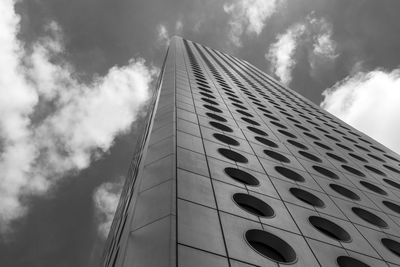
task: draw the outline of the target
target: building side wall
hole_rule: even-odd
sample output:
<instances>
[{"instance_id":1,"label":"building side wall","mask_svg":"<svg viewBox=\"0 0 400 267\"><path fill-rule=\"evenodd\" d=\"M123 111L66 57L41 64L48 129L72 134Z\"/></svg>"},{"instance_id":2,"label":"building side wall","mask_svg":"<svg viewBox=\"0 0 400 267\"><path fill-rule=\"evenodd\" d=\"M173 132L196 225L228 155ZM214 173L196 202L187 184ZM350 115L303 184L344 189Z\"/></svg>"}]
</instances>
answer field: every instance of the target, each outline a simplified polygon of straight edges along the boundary
<instances>
[{"instance_id":1,"label":"building side wall","mask_svg":"<svg viewBox=\"0 0 400 267\"><path fill-rule=\"evenodd\" d=\"M397 170L399 166L398 156L394 153L278 83L247 63L219 52L188 41L184 47L184 56L190 85L184 93L177 90L177 98L185 103L184 108L194 131L177 135L178 151L181 147L197 157L198 163L178 167L177 177L178 181L177 222L178 266L281 266L286 264L262 255L251 246L246 236L247 230L256 229L270 233L284 241L294 249L296 256L289 266L338 266L338 257L345 256L375 266L394 266L399 263L399 257L382 244L381 238L399 241L400 233L399 214L382 205L384 200L399 205L400 191L383 180L399 181L399 173L386 167L391 166ZM235 203L234 195L239 193L253 196L267 204L274 210L274 215L269 217L256 216ZM328 232L311 224L311 217L321 218L337 225L350 236L350 240L339 240L328 235L340 235L340 230L328 225ZM239 169L260 181L258 186L247 185L232 178L227 172L227 168ZM353 211L358 208L382 218L388 226L380 227L374 219L362 218ZM357 194L361 199L352 199L332 189L336 185ZM324 204L318 204L294 194L294 192L309 192ZM241 162L236 156L221 154L221 149L234 152L246 158L247 162ZM281 253L286 250L270 240L264 240ZM237 143L231 141L216 139L216 134L233 139ZM380 195L376 188L383 189ZM301 180L295 180L298 174Z\"/></svg>"},{"instance_id":2,"label":"building side wall","mask_svg":"<svg viewBox=\"0 0 400 267\"><path fill-rule=\"evenodd\" d=\"M176 138L175 131L176 126L175 115L175 75L176 53L175 45L171 43L169 54L166 61L158 105L156 111L142 173L138 175L138 190L137 194L132 196L137 200L128 212L131 216L127 241L125 248L125 255L120 265L124 267L133 266L176 266L175 261L175 238L176 220L175 187L176 180L175 165L175 156L176 152L175 147Z\"/></svg>"},{"instance_id":3,"label":"building side wall","mask_svg":"<svg viewBox=\"0 0 400 267\"><path fill-rule=\"evenodd\" d=\"M195 43L174 36L171 42L165 65L159 98L150 134L135 186L120 196L130 195L132 199L122 216L126 216L126 223L123 227L117 260L105 266L210 266L233 267L268 266L338 266L343 259L353 266L358 266L350 260L357 260L372 266L400 266L400 157L396 154L280 84L247 62ZM249 231L260 230L256 236L250 236ZM383 240L391 240L389 247ZM268 239L262 236L268 232Z\"/></svg>"}]
</instances>

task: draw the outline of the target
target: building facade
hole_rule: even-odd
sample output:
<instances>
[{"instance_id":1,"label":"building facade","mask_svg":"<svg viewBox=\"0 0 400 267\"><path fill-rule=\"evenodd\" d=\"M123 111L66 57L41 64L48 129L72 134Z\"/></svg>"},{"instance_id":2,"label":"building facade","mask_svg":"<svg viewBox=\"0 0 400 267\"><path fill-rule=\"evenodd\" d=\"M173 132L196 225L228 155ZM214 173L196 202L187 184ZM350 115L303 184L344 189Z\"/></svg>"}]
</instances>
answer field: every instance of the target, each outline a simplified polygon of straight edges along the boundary
<instances>
[{"instance_id":1,"label":"building facade","mask_svg":"<svg viewBox=\"0 0 400 267\"><path fill-rule=\"evenodd\" d=\"M207 266L236 267L267 266L400 266L400 156L331 115L293 91L285 87L247 62L190 41L175 37L171 41L162 69L147 119L147 125L134 155L107 242L102 266L113 267Z\"/></svg>"}]
</instances>

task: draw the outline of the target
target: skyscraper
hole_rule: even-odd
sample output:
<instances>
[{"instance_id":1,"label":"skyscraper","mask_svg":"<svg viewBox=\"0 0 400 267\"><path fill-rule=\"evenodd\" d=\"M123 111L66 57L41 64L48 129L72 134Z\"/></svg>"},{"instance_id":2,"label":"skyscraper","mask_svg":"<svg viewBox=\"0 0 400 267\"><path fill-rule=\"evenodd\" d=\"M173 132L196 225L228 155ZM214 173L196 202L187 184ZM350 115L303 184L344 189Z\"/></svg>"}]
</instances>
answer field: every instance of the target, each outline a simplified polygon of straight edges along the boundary
<instances>
[{"instance_id":1,"label":"skyscraper","mask_svg":"<svg viewBox=\"0 0 400 267\"><path fill-rule=\"evenodd\" d=\"M223 267L278 266L400 266L400 156L331 115L293 91L285 87L245 61L175 36L168 50L147 119L147 126L135 152L107 242L102 266L157 266L219 266Z\"/></svg>"}]
</instances>

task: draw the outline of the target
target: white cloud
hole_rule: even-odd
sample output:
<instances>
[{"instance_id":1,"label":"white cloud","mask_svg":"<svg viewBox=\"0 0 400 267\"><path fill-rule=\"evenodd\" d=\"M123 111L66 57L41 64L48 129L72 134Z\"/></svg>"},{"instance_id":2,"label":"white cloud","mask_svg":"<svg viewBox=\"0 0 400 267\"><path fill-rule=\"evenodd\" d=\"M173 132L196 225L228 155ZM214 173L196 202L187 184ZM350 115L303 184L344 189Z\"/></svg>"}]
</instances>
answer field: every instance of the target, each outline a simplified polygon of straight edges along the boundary
<instances>
[{"instance_id":1,"label":"white cloud","mask_svg":"<svg viewBox=\"0 0 400 267\"><path fill-rule=\"evenodd\" d=\"M114 216L114 214L117 208L119 200L123 185L122 179L119 179L117 182L113 183L108 182L104 183L97 187L94 193L93 198L95 206L95 210L97 215L97 219L99 224L98 229L99 234L105 239L107 238Z\"/></svg>"},{"instance_id":2,"label":"white cloud","mask_svg":"<svg viewBox=\"0 0 400 267\"><path fill-rule=\"evenodd\" d=\"M223 5L224 12L230 15L229 24L229 38L232 43L236 46L241 46L242 42L241 38L243 33L250 34L254 34L259 35L262 31L268 18L269 18L277 11L278 7L284 0L234 0L233 3Z\"/></svg>"},{"instance_id":3,"label":"white cloud","mask_svg":"<svg viewBox=\"0 0 400 267\"><path fill-rule=\"evenodd\" d=\"M334 115L380 142L400 154L400 144L399 140L400 132L400 68L389 72L378 69L367 73L365 72L360 72L354 75L348 77L323 92L324 99L320 106Z\"/></svg>"},{"instance_id":4,"label":"white cloud","mask_svg":"<svg viewBox=\"0 0 400 267\"><path fill-rule=\"evenodd\" d=\"M289 27L286 32L277 36L276 42L271 45L265 56L271 63L271 70L284 84L290 84L292 77L292 72L297 63L295 57L297 49L302 46L306 46L308 53L308 60L311 68L310 73L314 78L317 74L318 69L324 69L332 64L338 55L336 42L332 38L332 25L327 22L324 18L316 18L314 14L312 13L307 16L304 22L294 24Z\"/></svg>"},{"instance_id":5,"label":"white cloud","mask_svg":"<svg viewBox=\"0 0 400 267\"><path fill-rule=\"evenodd\" d=\"M170 37L171 35L166 25L162 24L159 24L157 27L157 42L159 46L164 47L168 47L170 43ZM172 31L175 34L180 35L182 34L183 26L184 26L182 20L180 20L180 19L176 21L175 26Z\"/></svg>"},{"instance_id":6,"label":"white cloud","mask_svg":"<svg viewBox=\"0 0 400 267\"><path fill-rule=\"evenodd\" d=\"M318 55L326 57L332 59L336 58L338 56L336 53L336 44L331 38L331 32L326 32L317 36L316 41L314 45L313 51L315 55Z\"/></svg>"},{"instance_id":7,"label":"white cloud","mask_svg":"<svg viewBox=\"0 0 400 267\"><path fill-rule=\"evenodd\" d=\"M312 13L306 17L306 22L309 26L309 30L312 36L313 42L313 55L321 56L332 59L336 58L338 56L337 51L337 43L332 39L333 31L333 27L327 20L323 18L319 18L315 17L314 13Z\"/></svg>"},{"instance_id":8,"label":"white cloud","mask_svg":"<svg viewBox=\"0 0 400 267\"><path fill-rule=\"evenodd\" d=\"M183 29L183 22L181 20L177 20L175 26L175 33L177 34L181 34Z\"/></svg>"},{"instance_id":9,"label":"white cloud","mask_svg":"<svg viewBox=\"0 0 400 267\"><path fill-rule=\"evenodd\" d=\"M309 21L314 33L313 40L313 49L308 54L308 59L310 66L310 75L315 79L319 79L323 76L324 72L331 72L334 63L339 54L337 50L337 43L332 38L333 32L333 28L331 24L327 22L324 18L316 18L311 15L309 17Z\"/></svg>"},{"instance_id":10,"label":"white cloud","mask_svg":"<svg viewBox=\"0 0 400 267\"><path fill-rule=\"evenodd\" d=\"M170 41L169 34L169 33L165 25L161 24L160 23L157 27L157 41L160 46L168 46Z\"/></svg>"},{"instance_id":11,"label":"white cloud","mask_svg":"<svg viewBox=\"0 0 400 267\"><path fill-rule=\"evenodd\" d=\"M265 55L267 59L271 61L271 69L279 78L284 84L289 84L292 79L291 74L292 70L296 63L293 57L298 44L298 40L305 30L305 25L301 24L295 24L288 29L285 33L277 36L277 41L270 46L269 52Z\"/></svg>"},{"instance_id":12,"label":"white cloud","mask_svg":"<svg viewBox=\"0 0 400 267\"><path fill-rule=\"evenodd\" d=\"M87 167L111 147L117 135L127 131L148 97L149 86L155 74L155 68L147 68L143 59L131 59L127 66L111 68L104 77L96 77L90 84L81 83L75 76L74 68L62 59L63 47L61 29L53 22L46 26L47 34L32 45L31 49L25 49L26 44L17 39L20 18L14 10L14 0L2 0L0 4L0 85L0 231L9 230L10 222L24 215L27 210L26 196L43 194L59 179L69 172L75 172Z\"/></svg>"},{"instance_id":13,"label":"white cloud","mask_svg":"<svg viewBox=\"0 0 400 267\"><path fill-rule=\"evenodd\" d=\"M200 31L201 26L203 25L205 20L203 19L197 19L196 22L193 27L192 30L193 31L197 33L201 32Z\"/></svg>"}]
</instances>

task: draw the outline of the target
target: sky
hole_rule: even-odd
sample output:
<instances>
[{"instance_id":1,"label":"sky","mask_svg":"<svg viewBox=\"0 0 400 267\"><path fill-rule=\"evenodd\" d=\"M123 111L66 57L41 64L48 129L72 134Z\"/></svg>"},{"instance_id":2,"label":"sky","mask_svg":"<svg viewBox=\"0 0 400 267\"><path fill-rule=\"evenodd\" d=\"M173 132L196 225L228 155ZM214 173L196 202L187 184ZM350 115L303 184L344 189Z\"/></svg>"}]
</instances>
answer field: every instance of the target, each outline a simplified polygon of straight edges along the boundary
<instances>
[{"instance_id":1,"label":"sky","mask_svg":"<svg viewBox=\"0 0 400 267\"><path fill-rule=\"evenodd\" d=\"M246 60L341 119L374 138L396 152L400 152L400 36L400 1L350 0L198 0L194 1L170 0L158 1L96 0L0 0L0 118L0 261L2 266L20 266L85 267L98 266L103 247L134 148L141 131L148 102L171 36L178 35Z\"/></svg>"}]
</instances>

